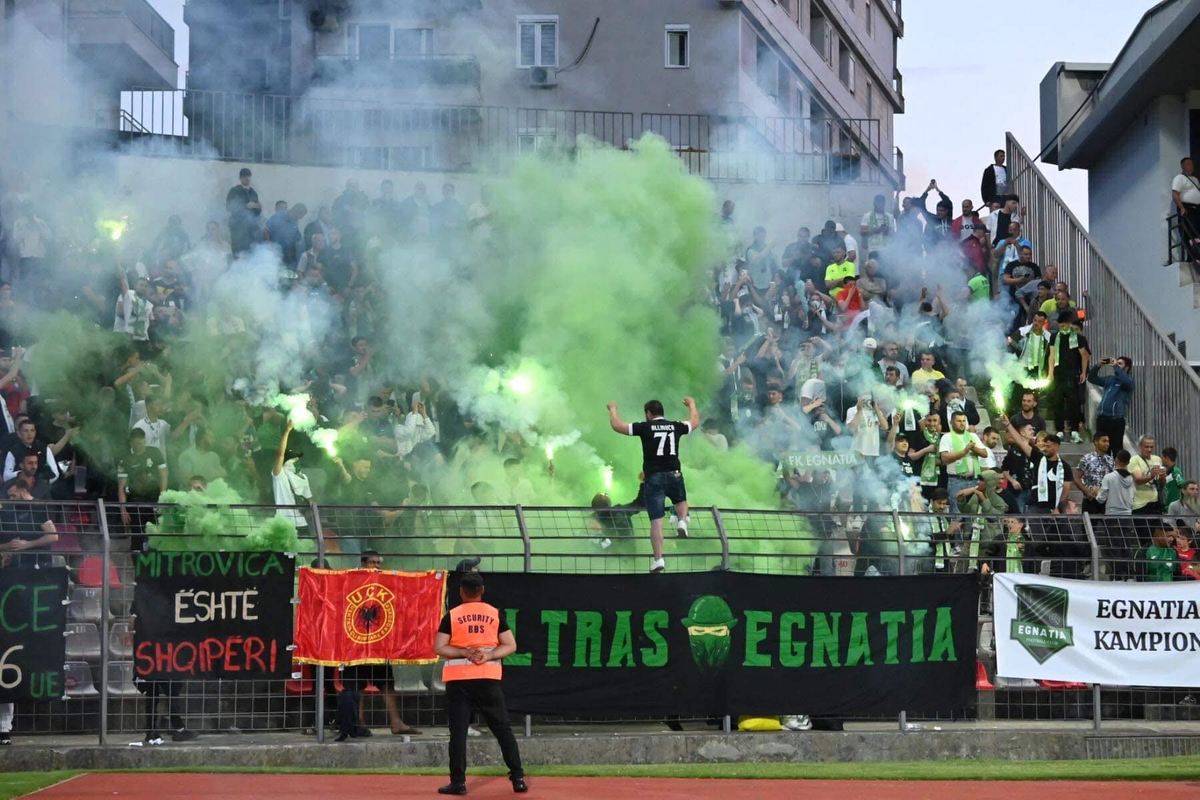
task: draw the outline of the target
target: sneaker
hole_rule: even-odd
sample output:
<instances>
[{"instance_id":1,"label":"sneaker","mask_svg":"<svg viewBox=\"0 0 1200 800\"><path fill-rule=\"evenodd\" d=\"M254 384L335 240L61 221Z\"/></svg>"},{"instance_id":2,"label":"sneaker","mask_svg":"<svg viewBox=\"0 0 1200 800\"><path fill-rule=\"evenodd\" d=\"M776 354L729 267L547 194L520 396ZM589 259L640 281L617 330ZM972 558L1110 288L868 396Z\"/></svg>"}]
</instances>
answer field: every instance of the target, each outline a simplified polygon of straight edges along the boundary
<instances>
[{"instance_id":1,"label":"sneaker","mask_svg":"<svg viewBox=\"0 0 1200 800\"><path fill-rule=\"evenodd\" d=\"M196 732L185 728L180 728L180 729L173 731L171 737L172 741L177 743L190 741L195 739L199 736Z\"/></svg>"},{"instance_id":2,"label":"sneaker","mask_svg":"<svg viewBox=\"0 0 1200 800\"><path fill-rule=\"evenodd\" d=\"M528 787L523 777L511 779L514 793L524 793L528 792Z\"/></svg>"},{"instance_id":3,"label":"sneaker","mask_svg":"<svg viewBox=\"0 0 1200 800\"><path fill-rule=\"evenodd\" d=\"M1071 443L1076 444L1082 444L1083 440L1081 436L1078 431L1072 431L1070 435L1070 439Z\"/></svg>"},{"instance_id":4,"label":"sneaker","mask_svg":"<svg viewBox=\"0 0 1200 800\"><path fill-rule=\"evenodd\" d=\"M660 558L653 561L650 571L652 573L659 573L665 571L665 563L664 559Z\"/></svg>"},{"instance_id":5,"label":"sneaker","mask_svg":"<svg viewBox=\"0 0 1200 800\"><path fill-rule=\"evenodd\" d=\"M473 726L469 726L467 730L467 737L479 737L483 734Z\"/></svg>"},{"instance_id":6,"label":"sneaker","mask_svg":"<svg viewBox=\"0 0 1200 800\"><path fill-rule=\"evenodd\" d=\"M0 735L0 746L10 746L12 742L10 733L6 732L2 732Z\"/></svg>"},{"instance_id":7,"label":"sneaker","mask_svg":"<svg viewBox=\"0 0 1200 800\"><path fill-rule=\"evenodd\" d=\"M357 726L351 734L352 738L369 738L373 736L373 732L368 728L364 726Z\"/></svg>"},{"instance_id":8,"label":"sneaker","mask_svg":"<svg viewBox=\"0 0 1200 800\"><path fill-rule=\"evenodd\" d=\"M437 789L437 793L444 795L467 795L467 790L466 785L461 783L451 783Z\"/></svg>"},{"instance_id":9,"label":"sneaker","mask_svg":"<svg viewBox=\"0 0 1200 800\"><path fill-rule=\"evenodd\" d=\"M676 533L679 538L688 538L688 519L683 519L676 522Z\"/></svg>"},{"instance_id":10,"label":"sneaker","mask_svg":"<svg viewBox=\"0 0 1200 800\"><path fill-rule=\"evenodd\" d=\"M159 746L164 744L164 739L158 732L148 732L144 740L144 744L147 746Z\"/></svg>"},{"instance_id":11,"label":"sneaker","mask_svg":"<svg viewBox=\"0 0 1200 800\"><path fill-rule=\"evenodd\" d=\"M784 718L783 723L784 728L791 731L808 731L812 729L812 723L808 715L794 715Z\"/></svg>"}]
</instances>

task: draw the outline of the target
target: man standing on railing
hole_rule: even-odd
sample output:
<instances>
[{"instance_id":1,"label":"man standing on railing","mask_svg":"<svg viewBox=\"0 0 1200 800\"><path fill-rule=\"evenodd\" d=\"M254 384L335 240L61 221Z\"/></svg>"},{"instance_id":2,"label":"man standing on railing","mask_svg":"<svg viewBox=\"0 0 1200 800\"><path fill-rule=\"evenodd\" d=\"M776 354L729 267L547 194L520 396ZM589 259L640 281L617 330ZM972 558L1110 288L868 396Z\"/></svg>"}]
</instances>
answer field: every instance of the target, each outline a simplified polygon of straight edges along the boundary
<instances>
[{"instance_id":1,"label":"man standing on railing","mask_svg":"<svg viewBox=\"0 0 1200 800\"><path fill-rule=\"evenodd\" d=\"M663 519L665 515L665 499L669 497L674 505L678 521L676 530L680 539L688 536L688 505L679 457L679 438L700 427L700 419L694 398L686 397L683 402L691 414L687 423L664 419L664 408L659 400L650 400L644 406L645 422L625 423L619 417L617 403L611 402L607 405L612 429L619 434L639 437L642 443L645 480L645 502L651 525L651 541L654 558L651 568L652 574L665 570L663 555Z\"/></svg>"},{"instance_id":2,"label":"man standing on railing","mask_svg":"<svg viewBox=\"0 0 1200 800\"><path fill-rule=\"evenodd\" d=\"M1182 236L1186 251L1192 260L1200 259L1200 180L1194 175L1194 160L1190 157L1184 157L1181 161L1181 173L1172 180L1172 199L1179 213Z\"/></svg>"}]
</instances>

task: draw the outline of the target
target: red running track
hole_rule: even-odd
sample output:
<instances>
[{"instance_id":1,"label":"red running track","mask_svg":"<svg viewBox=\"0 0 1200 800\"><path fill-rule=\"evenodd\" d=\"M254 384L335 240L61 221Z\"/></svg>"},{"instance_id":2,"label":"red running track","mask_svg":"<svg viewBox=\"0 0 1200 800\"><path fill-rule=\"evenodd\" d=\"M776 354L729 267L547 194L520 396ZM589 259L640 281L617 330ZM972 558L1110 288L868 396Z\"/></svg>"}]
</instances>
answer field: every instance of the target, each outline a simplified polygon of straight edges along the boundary
<instances>
[{"instance_id":1,"label":"red running track","mask_svg":"<svg viewBox=\"0 0 1200 800\"><path fill-rule=\"evenodd\" d=\"M730 797L836 797L840 800L931 800L969 798L973 800L1109 800L1144 797L1156 800L1196 800L1200 795L1200 782L1066 782L868 781L615 778L531 778L529 797L607 799L636 797L640 800L726 800ZM29 796L38 800L189 800L193 798L219 798L226 800L328 800L333 797L360 800L396 800L438 797L435 790L446 782L445 778L426 776L378 775L339 775L95 773L82 775ZM468 779L469 796L488 798L513 797L510 784L504 777L477 777Z\"/></svg>"}]
</instances>

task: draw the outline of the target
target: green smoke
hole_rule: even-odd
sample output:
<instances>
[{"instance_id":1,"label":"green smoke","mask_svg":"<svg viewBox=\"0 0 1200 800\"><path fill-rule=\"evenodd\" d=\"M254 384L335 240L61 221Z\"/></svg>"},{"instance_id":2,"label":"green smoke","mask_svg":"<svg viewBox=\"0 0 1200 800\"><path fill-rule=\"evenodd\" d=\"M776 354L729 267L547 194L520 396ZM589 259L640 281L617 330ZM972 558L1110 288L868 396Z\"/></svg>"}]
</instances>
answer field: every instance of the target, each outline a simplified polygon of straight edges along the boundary
<instances>
[{"instance_id":1,"label":"green smoke","mask_svg":"<svg viewBox=\"0 0 1200 800\"><path fill-rule=\"evenodd\" d=\"M248 509L228 507L245 502L223 480L217 479L209 484L205 492L169 490L161 495L160 502L171 505L162 509L157 522L147 524L151 548L163 551L256 551L297 552L301 548L293 520L279 515L252 515ZM308 542L307 552L315 552L314 542Z\"/></svg>"}]
</instances>

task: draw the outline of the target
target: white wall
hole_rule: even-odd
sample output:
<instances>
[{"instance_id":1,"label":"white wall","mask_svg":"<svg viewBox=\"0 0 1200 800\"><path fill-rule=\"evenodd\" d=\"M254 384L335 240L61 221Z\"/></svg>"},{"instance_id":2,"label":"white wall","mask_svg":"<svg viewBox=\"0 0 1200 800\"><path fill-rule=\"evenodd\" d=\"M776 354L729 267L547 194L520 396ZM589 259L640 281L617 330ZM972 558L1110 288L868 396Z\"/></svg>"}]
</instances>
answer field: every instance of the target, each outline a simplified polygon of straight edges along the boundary
<instances>
[{"instance_id":1,"label":"white wall","mask_svg":"<svg viewBox=\"0 0 1200 800\"><path fill-rule=\"evenodd\" d=\"M1170 182L1179 170L1179 160L1187 150L1187 104L1179 97L1162 97L1153 101L1089 171L1089 235L1165 333L1174 333L1177 340L1188 342L1192 357L1200 353L1200 310L1194 309L1191 286L1181 288L1178 265L1163 265L1167 257L1167 216L1171 213Z\"/></svg>"},{"instance_id":2,"label":"white wall","mask_svg":"<svg viewBox=\"0 0 1200 800\"><path fill-rule=\"evenodd\" d=\"M733 199L737 205L737 221L748 233L756 224L766 226L772 239L783 245L791 240L798 226L809 226L815 236L826 219L840 221L856 235L862 215L870 209L873 196L884 189L867 185L822 185L723 183L715 184L714 213L724 199ZM160 220L142 220L140 224L158 229L170 214L180 214L186 229L195 237L202 233L206 220L227 221L223 200L243 164L233 162L124 155L117 158L119 186L131 188L138 197L147 199L141 206L162 210ZM265 164L246 164L253 172L252 182L264 206L264 222L278 199L293 205L302 201L314 217L320 204L329 203L343 190L347 178L355 178L371 198L378 196L379 183L386 178L393 180L398 198L408 197L417 181L425 182L432 198L439 199L443 183L454 183L458 199L466 205L477 200L480 186L487 176L465 173L405 172Z\"/></svg>"}]
</instances>

